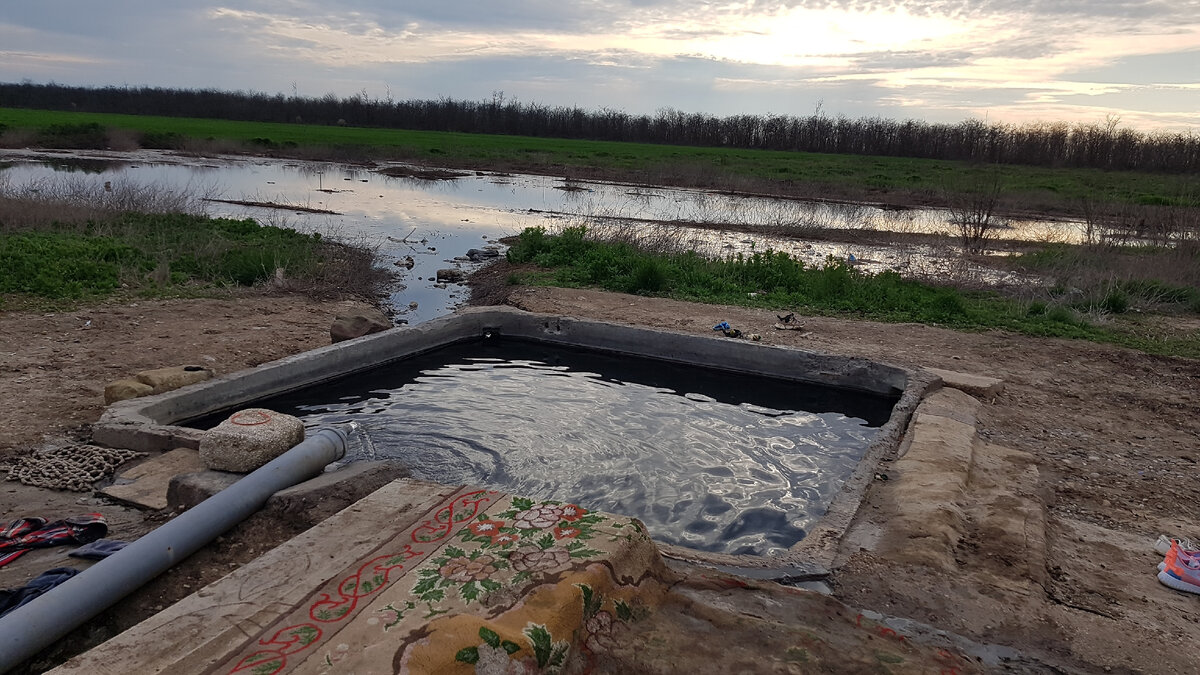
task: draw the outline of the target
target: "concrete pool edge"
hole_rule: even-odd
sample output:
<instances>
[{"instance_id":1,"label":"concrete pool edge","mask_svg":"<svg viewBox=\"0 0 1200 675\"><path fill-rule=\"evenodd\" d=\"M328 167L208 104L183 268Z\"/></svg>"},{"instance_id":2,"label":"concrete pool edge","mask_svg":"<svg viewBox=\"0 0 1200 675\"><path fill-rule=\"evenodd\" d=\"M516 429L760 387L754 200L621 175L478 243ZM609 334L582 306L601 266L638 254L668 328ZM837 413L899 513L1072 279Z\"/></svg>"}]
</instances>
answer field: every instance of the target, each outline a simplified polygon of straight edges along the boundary
<instances>
[{"instance_id":1,"label":"concrete pool edge","mask_svg":"<svg viewBox=\"0 0 1200 675\"><path fill-rule=\"evenodd\" d=\"M143 451L163 451L181 447L197 447L204 431L181 426L181 422L240 407L256 400L372 368L395 360L489 334L523 338L557 345L595 349L717 369L815 383L879 395L900 396L888 419L814 528L786 554L759 557L712 554L660 544L666 555L697 562L742 569L759 568L760 573L790 578L813 578L827 574L837 547L873 479L881 459L895 453L912 414L925 392L941 384L938 376L922 371L913 371L859 357L841 356L706 335L696 335L578 319L564 316L535 314L507 307L472 308L414 326L397 328L354 340L334 344L159 395L116 402L108 408L93 429L94 443Z\"/></svg>"}]
</instances>

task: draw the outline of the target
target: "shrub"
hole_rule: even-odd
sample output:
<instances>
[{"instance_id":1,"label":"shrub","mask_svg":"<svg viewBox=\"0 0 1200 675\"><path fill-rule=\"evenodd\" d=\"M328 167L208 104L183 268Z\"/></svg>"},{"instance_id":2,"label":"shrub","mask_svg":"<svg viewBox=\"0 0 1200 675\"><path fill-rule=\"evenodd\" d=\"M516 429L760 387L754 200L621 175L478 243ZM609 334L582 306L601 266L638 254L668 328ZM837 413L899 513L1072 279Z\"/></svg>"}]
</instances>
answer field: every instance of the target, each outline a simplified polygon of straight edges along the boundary
<instances>
[{"instance_id":1,"label":"shrub","mask_svg":"<svg viewBox=\"0 0 1200 675\"><path fill-rule=\"evenodd\" d=\"M1068 324L1073 324L1077 322L1075 315L1067 307L1061 306L1055 306L1045 314L1046 319L1053 322Z\"/></svg>"},{"instance_id":2,"label":"shrub","mask_svg":"<svg viewBox=\"0 0 1200 675\"><path fill-rule=\"evenodd\" d=\"M541 227L528 227L523 230L516 242L507 250L506 257L509 262L516 263L527 263L532 262L540 255L550 247L550 239L547 235L545 229Z\"/></svg>"},{"instance_id":3,"label":"shrub","mask_svg":"<svg viewBox=\"0 0 1200 675\"><path fill-rule=\"evenodd\" d=\"M642 257L635 265L625 290L626 292L645 295L659 293L666 289L668 278L665 261L651 257Z\"/></svg>"},{"instance_id":4,"label":"shrub","mask_svg":"<svg viewBox=\"0 0 1200 675\"><path fill-rule=\"evenodd\" d=\"M107 132L98 122L51 125L38 130L37 144L46 147L90 149L104 149L108 144Z\"/></svg>"},{"instance_id":5,"label":"shrub","mask_svg":"<svg viewBox=\"0 0 1200 675\"><path fill-rule=\"evenodd\" d=\"M1099 304L1100 308L1110 313L1118 314L1125 313L1129 308L1130 303L1129 296L1119 288L1113 286L1105 294Z\"/></svg>"},{"instance_id":6,"label":"shrub","mask_svg":"<svg viewBox=\"0 0 1200 675\"><path fill-rule=\"evenodd\" d=\"M148 131L142 133L138 143L144 148L157 149L178 149L182 148L186 139L182 134L175 132L160 132Z\"/></svg>"}]
</instances>

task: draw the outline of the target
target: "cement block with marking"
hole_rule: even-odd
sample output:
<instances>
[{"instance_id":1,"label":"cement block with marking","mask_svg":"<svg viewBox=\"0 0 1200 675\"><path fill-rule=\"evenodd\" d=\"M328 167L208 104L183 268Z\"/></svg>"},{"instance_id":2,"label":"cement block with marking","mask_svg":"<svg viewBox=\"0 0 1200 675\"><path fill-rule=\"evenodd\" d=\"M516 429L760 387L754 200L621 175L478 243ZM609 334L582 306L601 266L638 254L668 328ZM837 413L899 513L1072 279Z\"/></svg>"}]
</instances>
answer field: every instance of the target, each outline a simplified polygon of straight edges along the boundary
<instances>
[{"instance_id":1,"label":"cement block with marking","mask_svg":"<svg viewBox=\"0 0 1200 675\"><path fill-rule=\"evenodd\" d=\"M305 434L303 423L296 417L260 408L251 408L237 412L208 432L201 440L199 452L208 468L221 471L244 473L257 469L302 441Z\"/></svg>"}]
</instances>

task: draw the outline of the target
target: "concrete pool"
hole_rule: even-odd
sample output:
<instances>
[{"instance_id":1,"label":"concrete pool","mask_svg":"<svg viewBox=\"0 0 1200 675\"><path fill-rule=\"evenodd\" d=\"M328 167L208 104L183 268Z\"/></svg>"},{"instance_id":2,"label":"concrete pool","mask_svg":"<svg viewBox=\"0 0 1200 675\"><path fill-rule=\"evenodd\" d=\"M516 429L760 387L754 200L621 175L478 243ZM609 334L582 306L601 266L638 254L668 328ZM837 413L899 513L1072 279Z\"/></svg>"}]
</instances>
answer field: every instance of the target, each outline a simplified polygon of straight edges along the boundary
<instances>
[{"instance_id":1,"label":"concrete pool","mask_svg":"<svg viewBox=\"0 0 1200 675\"><path fill-rule=\"evenodd\" d=\"M327 347L173 392L113 404L94 429L96 442L139 449L164 449L197 445L203 432L194 421L264 401L281 411L311 416L310 425L354 421L366 427L380 454L409 463L417 475L445 483L487 484L540 498L576 500L590 508L622 512L644 519L668 555L734 567L785 570L783 576L819 576L830 564L833 548L854 513L883 456L895 451L912 410L936 377L858 358L835 356L714 337L688 335L488 307ZM510 412L523 433L473 438L445 429L429 429L465 392L489 388L509 397L529 391L532 381L512 378L541 377L565 386ZM540 459L513 453L511 462L497 461L522 446L575 446L576 457L558 462L557 471L596 456L597 444L614 444L623 437L631 450L614 463L592 464L560 481L529 480ZM579 440L588 425L578 423L588 406L602 410L591 423L619 420L601 439ZM676 462L677 452L653 452L700 427L709 427L708 437L680 441L699 460ZM460 405L486 411L483 429L495 428L506 415L502 405L462 400ZM443 399L429 399L438 386L457 379L465 387ZM415 369L406 380L380 381L380 372ZM577 391L580 408L569 407L567 390ZM456 430L470 418L467 414L449 422ZM605 400L611 390L635 398ZM754 451L720 454L739 444ZM816 427L823 443L804 436ZM835 462L819 459L832 448ZM553 409L551 417L528 414ZM673 422L671 407L683 411Z\"/></svg>"}]
</instances>

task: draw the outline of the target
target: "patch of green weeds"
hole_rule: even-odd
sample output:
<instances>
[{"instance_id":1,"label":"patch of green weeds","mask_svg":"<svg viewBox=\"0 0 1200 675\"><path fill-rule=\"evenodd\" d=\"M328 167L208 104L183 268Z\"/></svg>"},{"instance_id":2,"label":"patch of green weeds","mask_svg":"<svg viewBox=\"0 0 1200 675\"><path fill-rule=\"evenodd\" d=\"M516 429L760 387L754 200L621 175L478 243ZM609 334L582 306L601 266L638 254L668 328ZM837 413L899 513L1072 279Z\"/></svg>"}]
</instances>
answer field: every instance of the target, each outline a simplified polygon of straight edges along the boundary
<instances>
[{"instance_id":1,"label":"patch of green weeds","mask_svg":"<svg viewBox=\"0 0 1200 675\"><path fill-rule=\"evenodd\" d=\"M58 123L38 128L37 139L38 144L48 147L92 149L104 149L108 144L108 136L106 128L97 122Z\"/></svg>"},{"instance_id":2,"label":"patch of green weeds","mask_svg":"<svg viewBox=\"0 0 1200 675\"><path fill-rule=\"evenodd\" d=\"M161 289L199 283L218 286L251 285L270 279L278 268L284 268L289 278L305 278L317 272L320 237L281 228L260 225L252 220L217 219L183 214L129 214L119 217L78 227L62 227L0 234L0 293L26 294L51 299L78 299L109 294L121 289Z\"/></svg>"},{"instance_id":3,"label":"patch of green weeds","mask_svg":"<svg viewBox=\"0 0 1200 675\"><path fill-rule=\"evenodd\" d=\"M566 229L561 235L551 235L541 228L528 228L515 240L507 255L512 263L534 263L547 271L523 275L520 282L574 287L594 286L613 291L663 296L708 303L764 307L886 321L934 324L962 330L1002 329L1029 335L1109 342L1163 354L1200 355L1200 339L1165 340L1124 329L1119 325L1095 325L1064 301L1023 303L992 292L970 292L903 279L897 272L868 273L831 257L822 265L806 265L782 252L770 250L712 260L691 252L666 255L640 250L627 244L599 241L589 238L584 227ZM1117 315L1129 309L1129 289L1114 285L1083 311L1099 309Z\"/></svg>"}]
</instances>

